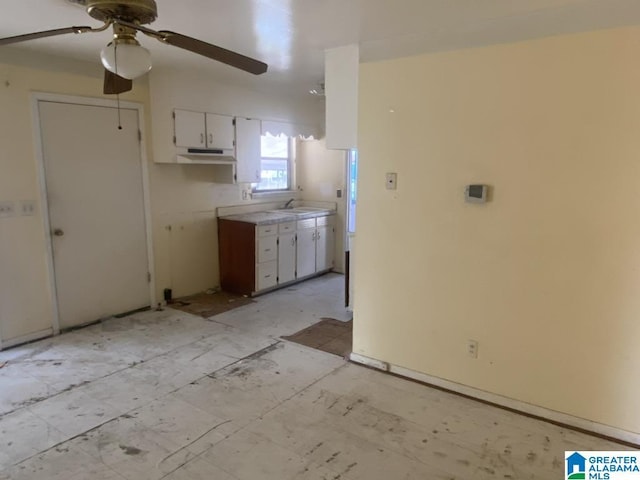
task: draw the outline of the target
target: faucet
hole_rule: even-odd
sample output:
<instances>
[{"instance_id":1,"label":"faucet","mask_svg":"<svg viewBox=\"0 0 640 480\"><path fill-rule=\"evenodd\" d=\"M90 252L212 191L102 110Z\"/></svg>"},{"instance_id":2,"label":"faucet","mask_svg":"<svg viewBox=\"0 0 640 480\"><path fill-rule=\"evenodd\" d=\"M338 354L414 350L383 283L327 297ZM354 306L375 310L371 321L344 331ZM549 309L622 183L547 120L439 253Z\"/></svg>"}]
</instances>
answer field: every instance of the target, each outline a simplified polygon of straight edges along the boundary
<instances>
[{"instance_id":1,"label":"faucet","mask_svg":"<svg viewBox=\"0 0 640 480\"><path fill-rule=\"evenodd\" d=\"M294 200L294 198L290 198L285 204L283 208L285 209L294 208L291 205L291 204Z\"/></svg>"}]
</instances>

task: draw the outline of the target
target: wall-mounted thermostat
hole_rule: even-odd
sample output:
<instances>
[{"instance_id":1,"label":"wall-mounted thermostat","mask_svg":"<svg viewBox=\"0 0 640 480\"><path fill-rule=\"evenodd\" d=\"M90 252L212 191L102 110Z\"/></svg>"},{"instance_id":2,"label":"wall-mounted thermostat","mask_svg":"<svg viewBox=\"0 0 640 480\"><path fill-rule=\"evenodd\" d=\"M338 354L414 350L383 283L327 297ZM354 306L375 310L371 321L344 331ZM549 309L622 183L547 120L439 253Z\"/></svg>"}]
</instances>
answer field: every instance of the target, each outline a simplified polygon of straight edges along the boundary
<instances>
[{"instance_id":1,"label":"wall-mounted thermostat","mask_svg":"<svg viewBox=\"0 0 640 480\"><path fill-rule=\"evenodd\" d=\"M488 185L475 184L466 186L465 191L465 201L471 203L484 203L487 201L488 191Z\"/></svg>"}]
</instances>

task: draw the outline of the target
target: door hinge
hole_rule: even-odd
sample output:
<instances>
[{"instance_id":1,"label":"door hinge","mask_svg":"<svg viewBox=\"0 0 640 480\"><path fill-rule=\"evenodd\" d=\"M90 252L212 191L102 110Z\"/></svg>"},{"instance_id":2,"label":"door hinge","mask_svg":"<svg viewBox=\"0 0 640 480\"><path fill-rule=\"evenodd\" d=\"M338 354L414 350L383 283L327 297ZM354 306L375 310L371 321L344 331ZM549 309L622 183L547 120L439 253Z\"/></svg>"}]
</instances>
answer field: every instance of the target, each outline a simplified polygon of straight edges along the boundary
<instances>
[{"instance_id":1,"label":"door hinge","mask_svg":"<svg viewBox=\"0 0 640 480\"><path fill-rule=\"evenodd\" d=\"M232 121L232 123L235 127L236 123L236 121L235 117Z\"/></svg>"},{"instance_id":2,"label":"door hinge","mask_svg":"<svg viewBox=\"0 0 640 480\"><path fill-rule=\"evenodd\" d=\"M142 140L142 134L141 130L138 130L138 139L140 143Z\"/></svg>"},{"instance_id":3,"label":"door hinge","mask_svg":"<svg viewBox=\"0 0 640 480\"><path fill-rule=\"evenodd\" d=\"M147 277L148 278L148 282L150 283L152 279L151 274L149 271Z\"/></svg>"},{"instance_id":4,"label":"door hinge","mask_svg":"<svg viewBox=\"0 0 640 480\"><path fill-rule=\"evenodd\" d=\"M172 114L172 118L175 119L176 118L175 111L173 111Z\"/></svg>"},{"instance_id":5,"label":"door hinge","mask_svg":"<svg viewBox=\"0 0 640 480\"><path fill-rule=\"evenodd\" d=\"M278 284L279 282L279 277L276 278L277 282Z\"/></svg>"},{"instance_id":6,"label":"door hinge","mask_svg":"<svg viewBox=\"0 0 640 480\"><path fill-rule=\"evenodd\" d=\"M177 142L176 136L173 136L173 140L174 146Z\"/></svg>"},{"instance_id":7,"label":"door hinge","mask_svg":"<svg viewBox=\"0 0 640 480\"><path fill-rule=\"evenodd\" d=\"M277 245L279 245L279 240L280 240L278 236L277 241Z\"/></svg>"}]
</instances>

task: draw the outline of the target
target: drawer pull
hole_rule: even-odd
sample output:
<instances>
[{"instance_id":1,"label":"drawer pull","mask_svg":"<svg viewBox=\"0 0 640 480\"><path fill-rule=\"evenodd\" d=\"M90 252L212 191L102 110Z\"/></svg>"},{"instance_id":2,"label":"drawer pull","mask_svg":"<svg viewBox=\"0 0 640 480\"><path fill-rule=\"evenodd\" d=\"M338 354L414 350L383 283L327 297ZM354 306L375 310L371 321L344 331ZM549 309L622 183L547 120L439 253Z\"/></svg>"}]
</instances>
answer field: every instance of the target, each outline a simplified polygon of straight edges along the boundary
<instances>
[{"instance_id":1,"label":"drawer pull","mask_svg":"<svg viewBox=\"0 0 640 480\"><path fill-rule=\"evenodd\" d=\"M271 276L271 274L267 274L269 275L265 275L264 278L270 278Z\"/></svg>"},{"instance_id":2,"label":"drawer pull","mask_svg":"<svg viewBox=\"0 0 640 480\"><path fill-rule=\"evenodd\" d=\"M267 252L271 251L270 247L269 249L265 249L265 252Z\"/></svg>"}]
</instances>

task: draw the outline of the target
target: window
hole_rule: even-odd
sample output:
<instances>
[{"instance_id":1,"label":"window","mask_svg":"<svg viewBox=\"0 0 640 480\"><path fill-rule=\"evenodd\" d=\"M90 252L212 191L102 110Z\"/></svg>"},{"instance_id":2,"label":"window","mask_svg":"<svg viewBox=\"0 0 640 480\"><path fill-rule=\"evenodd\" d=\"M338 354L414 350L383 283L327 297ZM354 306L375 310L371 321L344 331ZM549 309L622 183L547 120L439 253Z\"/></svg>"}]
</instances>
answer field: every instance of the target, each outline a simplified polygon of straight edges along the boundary
<instances>
[{"instance_id":1,"label":"window","mask_svg":"<svg viewBox=\"0 0 640 480\"><path fill-rule=\"evenodd\" d=\"M356 213L357 191L358 160L358 154L357 150L353 149L348 152L348 192L347 215L348 222L347 229L347 233L355 233L356 223Z\"/></svg>"},{"instance_id":2,"label":"window","mask_svg":"<svg viewBox=\"0 0 640 480\"><path fill-rule=\"evenodd\" d=\"M282 135L278 136L273 136L267 133L261 137L261 179L260 183L254 184L254 191L265 191L290 190L290 160L291 156L290 139L286 136Z\"/></svg>"}]
</instances>

